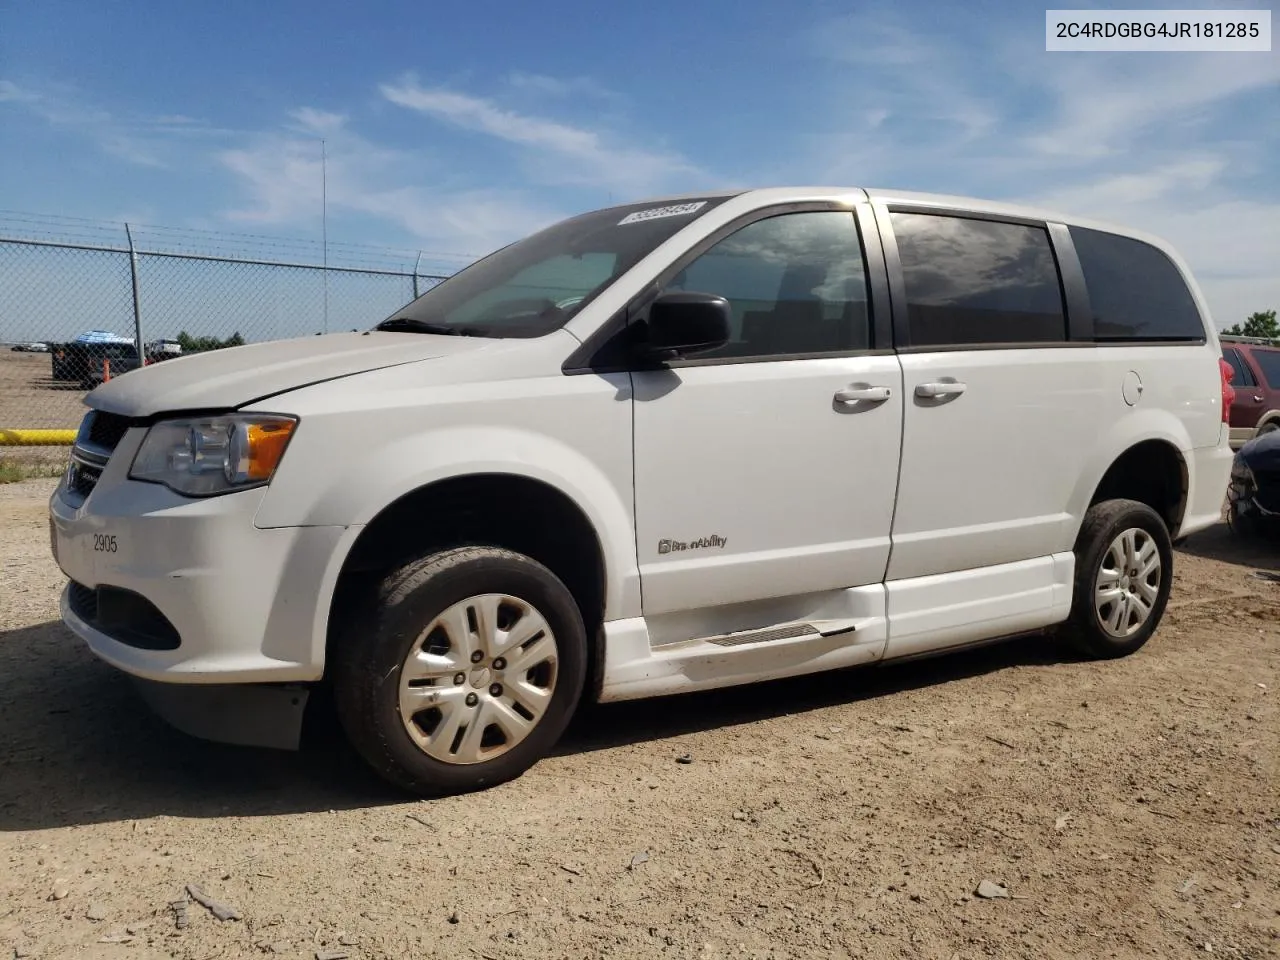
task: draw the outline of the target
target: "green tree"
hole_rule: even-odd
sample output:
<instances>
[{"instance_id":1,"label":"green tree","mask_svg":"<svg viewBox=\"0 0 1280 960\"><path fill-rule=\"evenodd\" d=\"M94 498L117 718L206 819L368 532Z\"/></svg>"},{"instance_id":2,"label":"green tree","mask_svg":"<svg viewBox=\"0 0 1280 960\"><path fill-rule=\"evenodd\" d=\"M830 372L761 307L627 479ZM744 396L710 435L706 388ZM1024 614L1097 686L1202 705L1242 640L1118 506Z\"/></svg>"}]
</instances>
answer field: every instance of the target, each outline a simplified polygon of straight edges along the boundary
<instances>
[{"instance_id":1,"label":"green tree","mask_svg":"<svg viewBox=\"0 0 1280 960\"><path fill-rule=\"evenodd\" d=\"M225 340L210 336L196 337L189 334L185 331L181 331L175 338L182 348L184 354L227 348L243 345L245 341L238 331Z\"/></svg>"},{"instance_id":2,"label":"green tree","mask_svg":"<svg viewBox=\"0 0 1280 960\"><path fill-rule=\"evenodd\" d=\"M1277 320L1276 309L1261 311L1251 314L1242 325L1238 323L1225 331L1227 334L1272 340L1280 340L1280 324Z\"/></svg>"}]
</instances>

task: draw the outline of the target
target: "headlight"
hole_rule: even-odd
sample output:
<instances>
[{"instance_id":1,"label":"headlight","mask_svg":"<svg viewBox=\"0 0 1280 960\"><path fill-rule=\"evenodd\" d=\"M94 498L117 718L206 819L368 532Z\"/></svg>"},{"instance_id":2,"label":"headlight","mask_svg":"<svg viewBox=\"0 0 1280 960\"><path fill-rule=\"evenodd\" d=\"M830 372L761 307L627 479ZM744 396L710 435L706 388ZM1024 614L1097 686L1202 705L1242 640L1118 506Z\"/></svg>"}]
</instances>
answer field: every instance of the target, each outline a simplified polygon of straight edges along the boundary
<instances>
[{"instance_id":1,"label":"headlight","mask_svg":"<svg viewBox=\"0 0 1280 960\"><path fill-rule=\"evenodd\" d=\"M294 417L246 414L159 421L149 429L130 469L131 479L161 483L182 494L197 496L220 494L261 485L269 481L281 459L297 422Z\"/></svg>"}]
</instances>

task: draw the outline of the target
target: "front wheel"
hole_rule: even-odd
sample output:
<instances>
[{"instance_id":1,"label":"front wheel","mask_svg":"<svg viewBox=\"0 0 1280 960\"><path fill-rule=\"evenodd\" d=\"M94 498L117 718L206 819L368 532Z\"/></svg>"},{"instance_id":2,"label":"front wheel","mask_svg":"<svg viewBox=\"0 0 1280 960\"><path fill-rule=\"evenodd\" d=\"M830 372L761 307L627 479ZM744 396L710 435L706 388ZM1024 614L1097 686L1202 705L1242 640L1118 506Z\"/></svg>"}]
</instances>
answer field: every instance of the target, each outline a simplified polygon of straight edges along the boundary
<instances>
[{"instance_id":1,"label":"front wheel","mask_svg":"<svg viewBox=\"0 0 1280 960\"><path fill-rule=\"evenodd\" d=\"M372 603L350 616L334 654L334 688L339 717L354 747L379 774L396 785L422 795L458 793L489 787L517 777L549 752L564 731L580 699L586 674L587 644L582 618L572 594L551 571L528 557L497 547L463 547L426 555L387 576Z\"/></svg>"},{"instance_id":2,"label":"front wheel","mask_svg":"<svg viewBox=\"0 0 1280 960\"><path fill-rule=\"evenodd\" d=\"M1229 503L1227 515L1227 524L1230 531L1236 536L1243 539L1251 539L1258 536L1259 531L1256 517L1242 511L1240 500L1233 500Z\"/></svg>"},{"instance_id":3,"label":"front wheel","mask_svg":"<svg viewBox=\"0 0 1280 960\"><path fill-rule=\"evenodd\" d=\"M1132 500L1111 500L1094 505L1087 513L1076 543L1076 568L1072 612L1062 632L1086 656L1101 659L1129 655L1143 646L1157 628L1167 604L1172 580L1173 556L1170 535L1163 519L1149 506Z\"/></svg>"}]
</instances>

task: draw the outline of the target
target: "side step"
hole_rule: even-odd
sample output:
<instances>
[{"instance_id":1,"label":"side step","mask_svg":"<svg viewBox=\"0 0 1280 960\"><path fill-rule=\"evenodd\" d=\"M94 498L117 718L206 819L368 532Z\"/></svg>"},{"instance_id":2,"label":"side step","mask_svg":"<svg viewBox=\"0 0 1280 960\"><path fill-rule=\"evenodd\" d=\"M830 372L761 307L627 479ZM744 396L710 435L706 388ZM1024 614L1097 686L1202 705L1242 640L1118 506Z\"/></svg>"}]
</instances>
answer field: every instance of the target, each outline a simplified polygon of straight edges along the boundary
<instances>
[{"instance_id":1,"label":"side step","mask_svg":"<svg viewBox=\"0 0 1280 960\"><path fill-rule=\"evenodd\" d=\"M840 607L812 611L817 615L768 623L765 616L766 625L715 633L698 638L653 645L648 624L642 617L606 623L606 656L599 698L601 703L710 689L872 663L882 655L887 638L883 585L850 589ZM855 610L863 614L857 618L847 615ZM739 621L731 626L744 626L752 621ZM781 616L793 616L800 611L789 611ZM699 632L695 625L684 634Z\"/></svg>"},{"instance_id":2,"label":"side step","mask_svg":"<svg viewBox=\"0 0 1280 960\"><path fill-rule=\"evenodd\" d=\"M802 621L693 639L694 643L708 643L724 647L730 647L753 643L767 643L773 641L809 638L829 637L854 632L858 621L851 619L846 620L826 620Z\"/></svg>"}]
</instances>

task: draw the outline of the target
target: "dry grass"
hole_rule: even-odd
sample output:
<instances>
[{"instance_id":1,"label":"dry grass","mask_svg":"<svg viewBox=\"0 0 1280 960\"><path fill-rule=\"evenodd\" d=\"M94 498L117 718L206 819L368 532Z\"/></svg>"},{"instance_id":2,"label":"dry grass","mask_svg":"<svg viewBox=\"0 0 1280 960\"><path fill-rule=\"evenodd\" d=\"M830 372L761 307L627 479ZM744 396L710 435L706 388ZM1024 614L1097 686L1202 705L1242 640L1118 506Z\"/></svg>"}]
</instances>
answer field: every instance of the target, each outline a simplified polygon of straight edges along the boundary
<instances>
[{"instance_id":1,"label":"dry grass","mask_svg":"<svg viewBox=\"0 0 1280 960\"><path fill-rule=\"evenodd\" d=\"M0 484L11 484L33 479L52 478L59 477L65 468L65 455L61 458L56 459L40 456L24 456L20 453L15 455L7 454L0 455Z\"/></svg>"}]
</instances>

